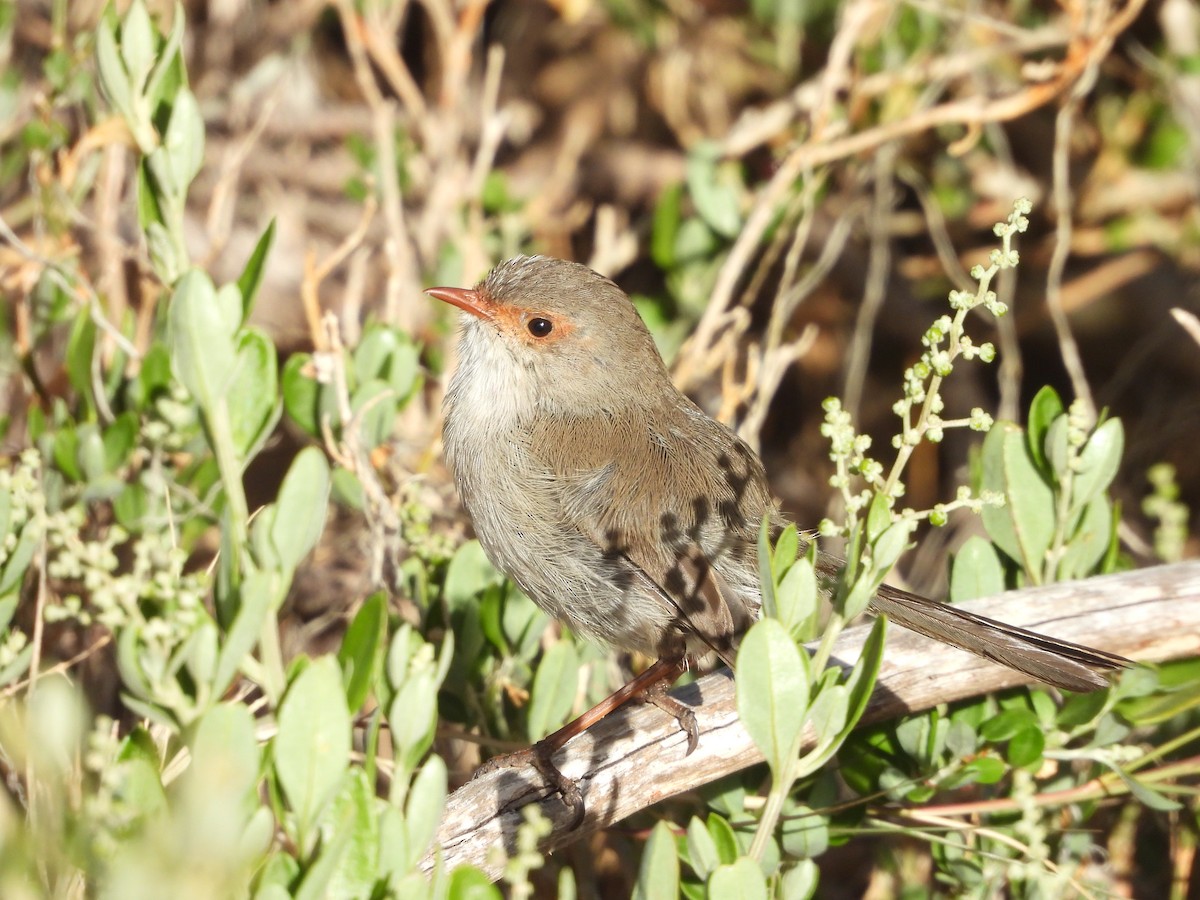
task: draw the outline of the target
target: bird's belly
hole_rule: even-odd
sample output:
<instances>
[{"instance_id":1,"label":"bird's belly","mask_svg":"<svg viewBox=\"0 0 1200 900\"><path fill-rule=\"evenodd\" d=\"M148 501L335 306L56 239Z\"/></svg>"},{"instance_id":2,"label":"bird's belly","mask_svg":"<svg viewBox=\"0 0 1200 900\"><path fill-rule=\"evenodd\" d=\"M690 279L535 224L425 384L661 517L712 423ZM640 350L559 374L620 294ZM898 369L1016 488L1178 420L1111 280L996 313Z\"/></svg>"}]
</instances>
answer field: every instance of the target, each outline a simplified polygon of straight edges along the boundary
<instances>
[{"instance_id":1,"label":"bird's belly","mask_svg":"<svg viewBox=\"0 0 1200 900\"><path fill-rule=\"evenodd\" d=\"M527 506L502 502L488 504L489 509L471 510L477 536L492 563L514 581L547 614L562 621L583 637L622 650L656 655L673 618L660 599L648 591L638 571L621 556L606 555L582 533L562 523L547 509L543 520L534 521ZM489 493L489 497L515 498L515 493Z\"/></svg>"}]
</instances>

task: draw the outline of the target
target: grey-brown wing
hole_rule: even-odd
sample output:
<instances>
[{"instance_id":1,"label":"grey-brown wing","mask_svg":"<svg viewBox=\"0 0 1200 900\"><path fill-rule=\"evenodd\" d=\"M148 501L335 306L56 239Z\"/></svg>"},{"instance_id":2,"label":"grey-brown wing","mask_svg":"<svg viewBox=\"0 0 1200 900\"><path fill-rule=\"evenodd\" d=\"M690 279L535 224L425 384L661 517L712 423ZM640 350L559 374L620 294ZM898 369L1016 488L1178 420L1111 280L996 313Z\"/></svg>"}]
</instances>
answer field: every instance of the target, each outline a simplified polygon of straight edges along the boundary
<instances>
[{"instance_id":1,"label":"grey-brown wing","mask_svg":"<svg viewBox=\"0 0 1200 900\"><path fill-rule=\"evenodd\" d=\"M560 485L564 524L585 534L606 556L624 559L644 587L645 602L658 603L668 614L669 624L658 638L659 652L671 656L686 634L692 634L732 666L737 637L757 615L758 596L754 544L757 527L769 498L759 462L732 434L705 417L697 421L688 409L686 418L677 422L577 421L572 428L557 428L557 438L545 453L546 462ZM599 431L611 437L601 449L589 437Z\"/></svg>"}]
</instances>

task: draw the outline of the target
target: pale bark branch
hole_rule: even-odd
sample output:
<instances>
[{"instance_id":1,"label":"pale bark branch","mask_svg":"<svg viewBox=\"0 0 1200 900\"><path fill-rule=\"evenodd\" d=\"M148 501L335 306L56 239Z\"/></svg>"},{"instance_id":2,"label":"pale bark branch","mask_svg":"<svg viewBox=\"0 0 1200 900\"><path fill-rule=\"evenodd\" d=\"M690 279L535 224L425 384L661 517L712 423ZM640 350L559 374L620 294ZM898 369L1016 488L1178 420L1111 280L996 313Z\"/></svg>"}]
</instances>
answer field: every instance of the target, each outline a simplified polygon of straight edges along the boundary
<instances>
[{"instance_id":1,"label":"pale bark branch","mask_svg":"<svg viewBox=\"0 0 1200 900\"><path fill-rule=\"evenodd\" d=\"M697 751L685 757L686 739L674 719L651 705L632 703L574 740L554 758L563 773L578 780L587 807L584 822L577 830L565 830L568 813L557 794L551 794L533 769L502 769L467 783L450 795L436 844L449 868L470 862L496 878L499 870L488 858L490 848L503 845L510 853L523 806L535 802L556 827L543 849L558 849L666 798L696 788L763 760L737 718L731 674L723 669L677 691L673 695L694 706L701 733ZM1200 562L1189 562L1010 593L963 605L973 611L1040 632L1148 662L1200 654ZM894 626L890 631L877 687L861 724L883 721L944 703L1018 685L1028 680L1021 674ZM862 626L847 630L837 642L833 659L849 666L857 658L869 628Z\"/></svg>"}]
</instances>

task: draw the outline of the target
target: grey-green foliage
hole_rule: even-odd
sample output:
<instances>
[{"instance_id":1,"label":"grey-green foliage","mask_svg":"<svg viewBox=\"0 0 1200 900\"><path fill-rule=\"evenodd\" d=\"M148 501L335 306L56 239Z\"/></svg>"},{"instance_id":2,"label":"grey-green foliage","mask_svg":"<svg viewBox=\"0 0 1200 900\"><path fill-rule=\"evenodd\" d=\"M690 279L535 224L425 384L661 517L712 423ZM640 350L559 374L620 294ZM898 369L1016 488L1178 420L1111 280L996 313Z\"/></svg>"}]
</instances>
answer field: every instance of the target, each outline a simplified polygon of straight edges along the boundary
<instances>
[{"instance_id":1,"label":"grey-green foliage","mask_svg":"<svg viewBox=\"0 0 1200 900\"><path fill-rule=\"evenodd\" d=\"M133 319L103 324L125 341L107 357L90 301L65 267L43 272L46 323L70 325L68 380L74 394L29 412L30 449L0 471L0 753L22 784L0 797L0 896L87 892L97 896L445 896L450 881L440 864L428 876L419 871L440 820L448 783L445 763L430 751L438 718L438 694L453 660L453 633L434 647L410 626L396 627L383 594L366 598L335 655L296 658L285 668L279 640L279 613L296 573L322 535L335 479L323 451L309 446L291 459L272 502L250 511L243 483L246 469L275 431L284 405L274 344L247 323L275 232L268 226L235 282L219 285L187 258L179 233L187 190L203 161L203 125L182 66L184 15L179 7L164 35L138 0L120 18L108 13L97 33L95 50L102 94L135 136L140 222L155 272L163 284L162 315L143 354L131 359ZM359 418L336 425L381 442L421 380L416 346L396 330L377 325L347 357L356 385L383 385L352 401ZM78 685L47 671L30 673L35 650L22 625L37 615L48 629L77 629L89 658L111 642L121 713L141 723L122 727L90 710ZM220 531L216 566L205 567L192 557L202 537ZM472 895L469 869L451 896ZM421 564L439 564L433 541Z\"/></svg>"},{"instance_id":2,"label":"grey-green foliage","mask_svg":"<svg viewBox=\"0 0 1200 900\"><path fill-rule=\"evenodd\" d=\"M981 488L1002 497L1004 503L983 509L983 522L994 545L1034 584L1084 577L1111 567L1115 552L1116 520L1107 490L1118 470L1125 443L1121 421L1111 418L1092 425L1080 403L1067 410L1052 388L1046 387L1032 400L1027 429L1003 422L988 435L981 452Z\"/></svg>"}]
</instances>

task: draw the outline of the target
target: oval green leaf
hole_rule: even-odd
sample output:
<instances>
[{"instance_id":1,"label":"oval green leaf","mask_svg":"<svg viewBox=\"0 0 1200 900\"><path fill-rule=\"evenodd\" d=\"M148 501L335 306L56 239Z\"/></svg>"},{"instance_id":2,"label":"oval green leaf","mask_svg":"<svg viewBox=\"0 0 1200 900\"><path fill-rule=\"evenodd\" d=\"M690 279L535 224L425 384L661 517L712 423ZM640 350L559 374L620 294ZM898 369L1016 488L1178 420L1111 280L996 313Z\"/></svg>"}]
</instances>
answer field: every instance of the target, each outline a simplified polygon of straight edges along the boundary
<instances>
[{"instance_id":1,"label":"oval green leaf","mask_svg":"<svg viewBox=\"0 0 1200 900\"><path fill-rule=\"evenodd\" d=\"M314 660L301 672L284 697L278 716L278 731L273 743L273 764L281 788L297 818L301 831L305 831L337 788L347 767L351 743L351 720L346 705L340 670L333 656L325 656Z\"/></svg>"},{"instance_id":2,"label":"oval green leaf","mask_svg":"<svg viewBox=\"0 0 1200 900\"><path fill-rule=\"evenodd\" d=\"M801 653L783 625L776 620L764 619L754 625L745 636L738 651L735 683L739 715L746 729L764 756L773 773L780 773L793 750L808 708L810 680L807 656Z\"/></svg>"},{"instance_id":3,"label":"oval green leaf","mask_svg":"<svg viewBox=\"0 0 1200 900\"><path fill-rule=\"evenodd\" d=\"M527 729L530 740L537 742L566 721L578 692L579 656L573 643L567 639L560 639L546 651L535 673L528 712Z\"/></svg>"}]
</instances>

